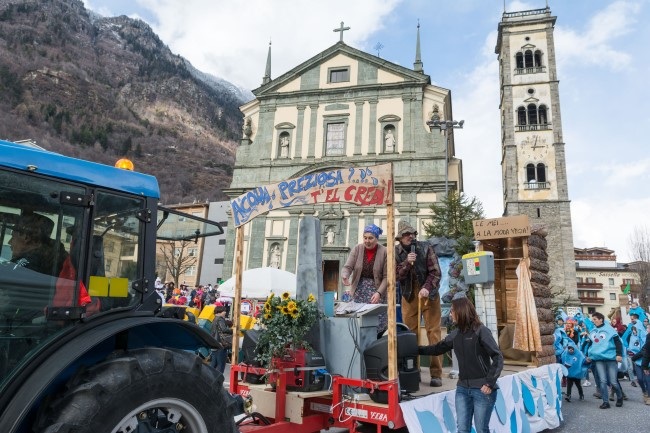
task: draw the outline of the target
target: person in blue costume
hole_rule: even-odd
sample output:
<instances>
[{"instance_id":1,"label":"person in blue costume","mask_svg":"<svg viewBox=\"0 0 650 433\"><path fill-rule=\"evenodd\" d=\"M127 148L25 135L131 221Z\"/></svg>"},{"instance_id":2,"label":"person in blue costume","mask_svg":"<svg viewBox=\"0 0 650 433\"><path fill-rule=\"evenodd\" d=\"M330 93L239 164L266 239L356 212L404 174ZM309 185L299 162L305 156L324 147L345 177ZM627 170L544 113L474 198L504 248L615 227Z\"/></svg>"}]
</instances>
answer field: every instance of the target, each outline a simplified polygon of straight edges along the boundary
<instances>
[{"instance_id":1,"label":"person in blue costume","mask_svg":"<svg viewBox=\"0 0 650 433\"><path fill-rule=\"evenodd\" d=\"M641 373L639 376L639 382L645 382L645 386L644 401L646 405L650 405L650 324L646 328L645 341L643 346L637 354L632 357L635 362L640 360L640 369Z\"/></svg>"},{"instance_id":2,"label":"person in blue costume","mask_svg":"<svg viewBox=\"0 0 650 433\"><path fill-rule=\"evenodd\" d=\"M643 323L646 318L648 318L647 314L644 309L639 306L637 302L633 302L632 301L630 310L629 310L628 314L632 315L633 314L637 314L638 318L641 323Z\"/></svg>"},{"instance_id":3,"label":"person in blue costume","mask_svg":"<svg viewBox=\"0 0 650 433\"><path fill-rule=\"evenodd\" d=\"M605 323L605 319L602 313L596 312L592 314L592 320L595 326L590 333L591 344L588 349L587 362L594 362L596 372L598 373L600 394L603 402L600 406L601 410L610 408L607 390L607 386L611 385L616 394L616 406L620 408L623 404L623 395L617 377L617 363L622 362L622 357L623 345L616 331L609 323Z\"/></svg>"},{"instance_id":4,"label":"person in blue costume","mask_svg":"<svg viewBox=\"0 0 650 433\"><path fill-rule=\"evenodd\" d=\"M567 402L571 402L571 394L574 383L578 391L580 401L585 399L581 383L581 380L586 376L587 368L588 368L585 356L582 354L573 341L569 340L566 348L561 357L562 364L568 369L567 380L567 389L565 399Z\"/></svg>"},{"instance_id":5,"label":"person in blue costume","mask_svg":"<svg viewBox=\"0 0 650 433\"><path fill-rule=\"evenodd\" d=\"M642 356L634 357L641 352L641 350L645 343L646 337L646 333L638 330L635 326L632 330L627 346L627 354L630 358L629 360L632 368L634 369L634 373L644 396L647 397L648 393L641 366L642 362ZM636 382L632 382L633 386Z\"/></svg>"},{"instance_id":6,"label":"person in blue costume","mask_svg":"<svg viewBox=\"0 0 650 433\"><path fill-rule=\"evenodd\" d=\"M559 316L556 321L556 327L554 333L554 345L556 360L557 364L561 362L561 356L564 350L569 339L565 331L564 324L564 320Z\"/></svg>"}]
</instances>

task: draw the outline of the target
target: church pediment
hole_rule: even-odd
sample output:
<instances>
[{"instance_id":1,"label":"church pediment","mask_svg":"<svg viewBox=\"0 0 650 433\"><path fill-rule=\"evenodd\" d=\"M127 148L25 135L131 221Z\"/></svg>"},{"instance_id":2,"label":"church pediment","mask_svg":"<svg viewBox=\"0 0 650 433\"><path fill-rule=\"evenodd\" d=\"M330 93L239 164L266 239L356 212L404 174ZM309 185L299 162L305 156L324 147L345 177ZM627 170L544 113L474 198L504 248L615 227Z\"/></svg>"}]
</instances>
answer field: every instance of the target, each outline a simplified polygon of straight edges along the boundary
<instances>
[{"instance_id":1,"label":"church pediment","mask_svg":"<svg viewBox=\"0 0 650 433\"><path fill-rule=\"evenodd\" d=\"M526 103L535 103L539 102L539 99L534 97L530 97L526 99L523 101Z\"/></svg>"},{"instance_id":2,"label":"church pediment","mask_svg":"<svg viewBox=\"0 0 650 433\"><path fill-rule=\"evenodd\" d=\"M350 72L349 82L339 82L333 87L399 83L430 84L429 76L398 65L368 53L361 51L339 42L280 76L252 91L258 97L280 93L322 89L327 88L330 83L327 78L330 70L339 68L343 70L347 67Z\"/></svg>"},{"instance_id":3,"label":"church pediment","mask_svg":"<svg viewBox=\"0 0 650 433\"><path fill-rule=\"evenodd\" d=\"M523 45L521 49L523 50L532 49L536 48L536 46L532 44L528 43L528 44Z\"/></svg>"}]
</instances>

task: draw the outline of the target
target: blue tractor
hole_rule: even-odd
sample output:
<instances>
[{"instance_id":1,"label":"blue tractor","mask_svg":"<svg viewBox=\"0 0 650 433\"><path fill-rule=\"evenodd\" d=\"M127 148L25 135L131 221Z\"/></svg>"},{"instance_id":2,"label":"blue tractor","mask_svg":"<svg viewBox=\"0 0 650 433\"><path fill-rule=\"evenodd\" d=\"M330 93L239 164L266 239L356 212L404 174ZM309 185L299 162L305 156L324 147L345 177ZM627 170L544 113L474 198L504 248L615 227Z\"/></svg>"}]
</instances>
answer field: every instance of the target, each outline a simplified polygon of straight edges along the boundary
<instances>
[{"instance_id":1,"label":"blue tractor","mask_svg":"<svg viewBox=\"0 0 650 433\"><path fill-rule=\"evenodd\" d=\"M202 347L219 347L215 339L197 325L161 314L162 299L154 288L157 239L187 241L224 233L219 224L159 206L159 187L155 178L144 174L71 158L26 145L0 141L0 433L96 433L175 432L198 433L236 431L233 418L237 403L223 387L224 377L195 354Z\"/></svg>"}]
</instances>

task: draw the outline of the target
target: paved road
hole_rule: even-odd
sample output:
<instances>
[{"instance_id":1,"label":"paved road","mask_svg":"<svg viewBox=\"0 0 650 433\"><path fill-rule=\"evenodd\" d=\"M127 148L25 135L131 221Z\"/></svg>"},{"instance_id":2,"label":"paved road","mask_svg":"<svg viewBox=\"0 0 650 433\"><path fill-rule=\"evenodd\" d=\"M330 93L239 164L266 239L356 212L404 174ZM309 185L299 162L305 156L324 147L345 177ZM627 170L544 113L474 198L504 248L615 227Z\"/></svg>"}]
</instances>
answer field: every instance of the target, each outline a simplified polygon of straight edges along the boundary
<instances>
[{"instance_id":1,"label":"paved road","mask_svg":"<svg viewBox=\"0 0 650 433\"><path fill-rule=\"evenodd\" d=\"M572 394L572 402L563 401L562 412L564 420L559 428L546 431L552 433L618 432L622 433L648 431L648 420L650 420L650 406L644 404L641 388L631 386L629 380L623 380L621 383L623 390L627 395L628 399L621 408L614 407L614 402L610 402L612 407L608 409L598 409L603 400L594 398L593 394L596 390L594 386L584 387L585 401L577 400L577 392L574 386Z\"/></svg>"}]
</instances>

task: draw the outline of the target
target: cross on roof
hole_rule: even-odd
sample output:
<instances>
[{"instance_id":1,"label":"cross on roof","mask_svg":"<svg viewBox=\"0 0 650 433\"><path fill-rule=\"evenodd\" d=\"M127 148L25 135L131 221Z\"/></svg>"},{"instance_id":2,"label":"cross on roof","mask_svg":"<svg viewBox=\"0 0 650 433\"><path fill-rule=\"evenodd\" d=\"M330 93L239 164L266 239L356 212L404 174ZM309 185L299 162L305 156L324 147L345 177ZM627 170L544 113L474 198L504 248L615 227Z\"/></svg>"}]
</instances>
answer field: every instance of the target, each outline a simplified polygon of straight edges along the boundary
<instances>
[{"instance_id":1,"label":"cross on roof","mask_svg":"<svg viewBox=\"0 0 650 433\"><path fill-rule=\"evenodd\" d=\"M342 21L341 20L340 27L333 30L335 32L340 32L340 42L343 42L343 32L347 30L350 30L350 27L344 27L344 22Z\"/></svg>"}]
</instances>

